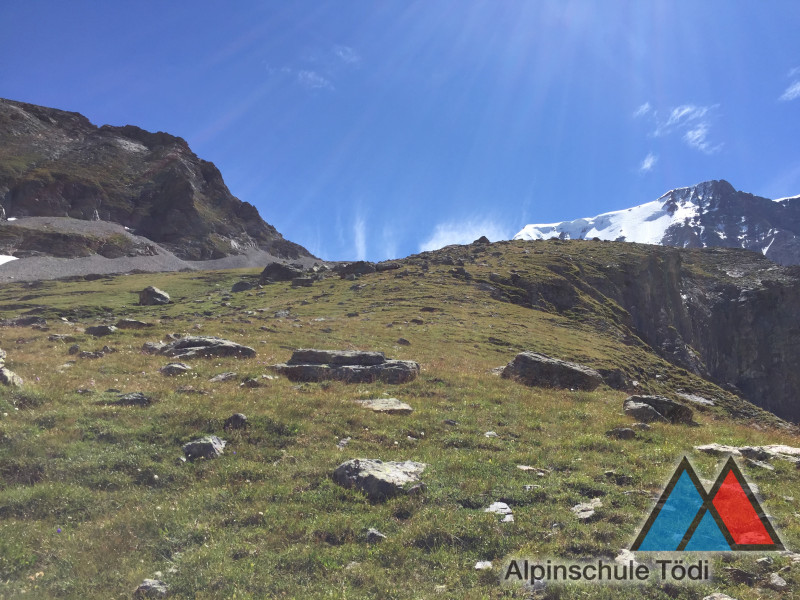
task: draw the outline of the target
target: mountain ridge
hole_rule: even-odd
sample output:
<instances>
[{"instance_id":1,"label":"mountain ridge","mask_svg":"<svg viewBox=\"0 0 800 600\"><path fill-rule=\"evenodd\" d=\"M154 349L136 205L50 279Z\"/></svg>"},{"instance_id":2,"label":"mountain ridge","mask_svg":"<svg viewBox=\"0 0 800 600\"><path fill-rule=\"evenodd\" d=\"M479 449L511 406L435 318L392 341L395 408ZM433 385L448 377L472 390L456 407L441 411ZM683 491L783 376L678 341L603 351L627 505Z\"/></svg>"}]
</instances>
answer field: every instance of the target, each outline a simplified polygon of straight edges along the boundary
<instances>
[{"instance_id":1,"label":"mountain ridge","mask_svg":"<svg viewBox=\"0 0 800 600\"><path fill-rule=\"evenodd\" d=\"M513 239L538 240L556 237L560 239L598 239L608 241L624 241L690 248L725 247L757 251L773 261L786 266L800 264L800 196L772 200L737 190L726 180L711 180L687 187L673 189L656 200L629 208L605 213L592 217L546 224L528 224Z\"/></svg>"},{"instance_id":2,"label":"mountain ridge","mask_svg":"<svg viewBox=\"0 0 800 600\"><path fill-rule=\"evenodd\" d=\"M218 259L252 250L265 251L279 258L292 259L313 256L305 248L286 239L271 225L263 220L254 206L237 198L230 193L217 167L193 153L184 139L164 132L150 132L133 125L97 127L81 114L0 98L0 202L7 217L68 217L86 220L97 219L114 222L166 248L182 260Z\"/></svg>"}]
</instances>

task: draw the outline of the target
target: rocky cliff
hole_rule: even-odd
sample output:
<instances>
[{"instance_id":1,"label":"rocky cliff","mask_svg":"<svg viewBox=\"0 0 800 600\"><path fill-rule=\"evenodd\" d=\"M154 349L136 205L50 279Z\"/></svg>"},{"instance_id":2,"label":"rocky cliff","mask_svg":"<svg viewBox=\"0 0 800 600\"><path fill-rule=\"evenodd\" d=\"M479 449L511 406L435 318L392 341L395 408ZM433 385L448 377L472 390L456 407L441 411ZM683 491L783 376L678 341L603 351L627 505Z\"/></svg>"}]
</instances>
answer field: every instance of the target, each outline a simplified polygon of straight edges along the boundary
<instances>
[{"instance_id":1,"label":"rocky cliff","mask_svg":"<svg viewBox=\"0 0 800 600\"><path fill-rule=\"evenodd\" d=\"M524 244L525 260L484 280L474 279L475 285L499 299L535 309L564 315L613 335L628 346L646 345L674 364L710 380L789 421L800 422L800 276L800 267L780 267L757 253L739 249L688 250L640 244L605 242L552 240L536 242L503 242L487 247L491 251L512 244ZM456 265L452 276L469 277L470 263L475 263L480 247L455 246L433 253L424 253L410 260ZM630 381L648 375L624 368L619 375L620 387L626 387Z\"/></svg>"},{"instance_id":2,"label":"rocky cliff","mask_svg":"<svg viewBox=\"0 0 800 600\"><path fill-rule=\"evenodd\" d=\"M219 171L213 164L197 157L183 139L163 132L152 133L131 125L97 127L80 114L8 100L0 99L0 202L7 217L69 217L86 220L97 219L120 224L139 236L156 242L183 260L215 259L252 250L262 250L279 257L292 259L311 256L306 249L283 238L274 227L263 221L255 207L234 197L227 188Z\"/></svg>"}]
</instances>

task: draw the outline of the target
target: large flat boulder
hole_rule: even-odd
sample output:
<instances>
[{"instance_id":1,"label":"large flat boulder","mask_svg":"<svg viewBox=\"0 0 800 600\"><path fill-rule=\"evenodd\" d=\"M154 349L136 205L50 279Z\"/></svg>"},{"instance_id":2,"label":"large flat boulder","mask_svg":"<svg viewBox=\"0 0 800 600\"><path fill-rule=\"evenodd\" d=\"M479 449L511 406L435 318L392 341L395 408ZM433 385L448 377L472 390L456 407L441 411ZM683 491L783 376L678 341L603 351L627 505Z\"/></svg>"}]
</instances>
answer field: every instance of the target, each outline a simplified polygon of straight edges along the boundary
<instances>
[{"instance_id":1,"label":"large flat boulder","mask_svg":"<svg viewBox=\"0 0 800 600\"><path fill-rule=\"evenodd\" d=\"M419 364L413 361L407 361L386 359L382 352L320 350L312 349L300 349L295 351L287 363L274 365L274 369L293 381L304 382L316 382L328 380L337 380L349 383L368 383L379 381L389 384L398 384L412 381L419 373Z\"/></svg>"},{"instance_id":2,"label":"large flat boulder","mask_svg":"<svg viewBox=\"0 0 800 600\"><path fill-rule=\"evenodd\" d=\"M357 488L365 492L368 498L373 501L381 501L407 492L409 488L418 482L421 475L427 465L413 461L395 462L390 461L386 462L376 459L353 459L343 463L336 468L333 473L334 482L346 488Z\"/></svg>"},{"instance_id":3,"label":"large flat boulder","mask_svg":"<svg viewBox=\"0 0 800 600\"><path fill-rule=\"evenodd\" d=\"M176 358L187 359L201 357L226 357L230 356L250 358L256 356L256 352L253 348L241 345L231 341L216 337L188 336L168 343L157 343L147 342L143 347L144 352L150 354L158 354Z\"/></svg>"},{"instance_id":4,"label":"large flat boulder","mask_svg":"<svg viewBox=\"0 0 800 600\"><path fill-rule=\"evenodd\" d=\"M645 421L640 414L633 414L633 407L642 410L638 405L644 404L648 406L652 409L661 417L665 420L673 424L691 424L693 421L693 413L692 409L684 405L662 396L638 395L634 395L626 399L623 405L624 412L640 420ZM650 420L662 420L657 418L650 418Z\"/></svg>"},{"instance_id":5,"label":"large flat boulder","mask_svg":"<svg viewBox=\"0 0 800 600\"><path fill-rule=\"evenodd\" d=\"M266 266L262 272L260 278L260 282L263 283L271 281L275 282L284 281L290 281L303 275L303 270L283 263L273 262Z\"/></svg>"},{"instance_id":6,"label":"large flat boulder","mask_svg":"<svg viewBox=\"0 0 800 600\"><path fill-rule=\"evenodd\" d=\"M502 378L510 378L531 386L586 390L591 391L598 387L602 382L602 377L597 371L580 364L553 358L535 352L521 352L505 368L502 373Z\"/></svg>"}]
</instances>

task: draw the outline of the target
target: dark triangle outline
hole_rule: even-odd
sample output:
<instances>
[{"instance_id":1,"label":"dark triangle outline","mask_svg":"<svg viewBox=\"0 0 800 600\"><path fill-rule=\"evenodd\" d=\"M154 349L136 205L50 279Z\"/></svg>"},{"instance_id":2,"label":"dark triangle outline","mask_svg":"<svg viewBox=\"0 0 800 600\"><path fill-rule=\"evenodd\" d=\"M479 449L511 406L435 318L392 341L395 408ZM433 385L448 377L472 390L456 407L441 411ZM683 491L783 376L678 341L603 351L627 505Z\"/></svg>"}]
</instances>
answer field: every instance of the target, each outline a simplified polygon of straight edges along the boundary
<instances>
[{"instance_id":1,"label":"dark triangle outline","mask_svg":"<svg viewBox=\"0 0 800 600\"><path fill-rule=\"evenodd\" d=\"M708 503L713 509L712 515L731 545L733 551L783 551L785 547L766 515L738 465L731 454L719 474L708 496ZM774 544L736 544L721 516L713 505L713 501L723 484L729 472L733 472L734 476L741 487L759 519L772 540Z\"/></svg>"},{"instance_id":2,"label":"dark triangle outline","mask_svg":"<svg viewBox=\"0 0 800 600\"><path fill-rule=\"evenodd\" d=\"M693 467L686 456L684 455L660 497L631 547L631 551L637 551L649 532L684 471L687 473L691 481L700 495L704 505L698 511L699 514L706 507L708 496ZM696 515L695 520L697 524L693 521L691 529L692 533L699 523ZM685 538L680 543L684 545Z\"/></svg>"},{"instance_id":3,"label":"dark triangle outline","mask_svg":"<svg viewBox=\"0 0 800 600\"><path fill-rule=\"evenodd\" d=\"M718 528L732 551L736 546L735 542L731 534L718 511L713 504L711 495L705 495L703 499L704 503L697 515L684 536L676 551L685 551L686 546L688 545L706 513L709 512L714 520ZM719 549L714 552L720 552Z\"/></svg>"}]
</instances>

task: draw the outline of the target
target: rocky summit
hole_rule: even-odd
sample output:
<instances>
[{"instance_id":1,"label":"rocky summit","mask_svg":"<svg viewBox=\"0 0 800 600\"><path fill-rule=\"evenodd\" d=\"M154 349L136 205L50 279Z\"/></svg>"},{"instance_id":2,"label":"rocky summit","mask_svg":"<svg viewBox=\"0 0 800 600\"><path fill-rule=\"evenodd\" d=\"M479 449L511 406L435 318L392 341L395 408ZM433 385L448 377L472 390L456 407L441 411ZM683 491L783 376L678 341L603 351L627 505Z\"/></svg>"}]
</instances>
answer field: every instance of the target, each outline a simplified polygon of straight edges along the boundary
<instances>
[{"instance_id":1,"label":"rocky summit","mask_svg":"<svg viewBox=\"0 0 800 600\"><path fill-rule=\"evenodd\" d=\"M217 259L258 249L282 260L312 256L306 249L283 238L274 227L263 221L255 207L232 196L215 164L196 157L184 139L162 132L149 132L133 125L97 127L81 114L0 98L0 203L7 219L0 223L0 253L19 257L36 256L81 257L97 254L109 258L159 254L159 247L186 261ZM97 221L117 224L118 230L92 228ZM47 227L35 217L68 219L64 221L48 221ZM75 222L85 223L80 229Z\"/></svg>"}]
</instances>

